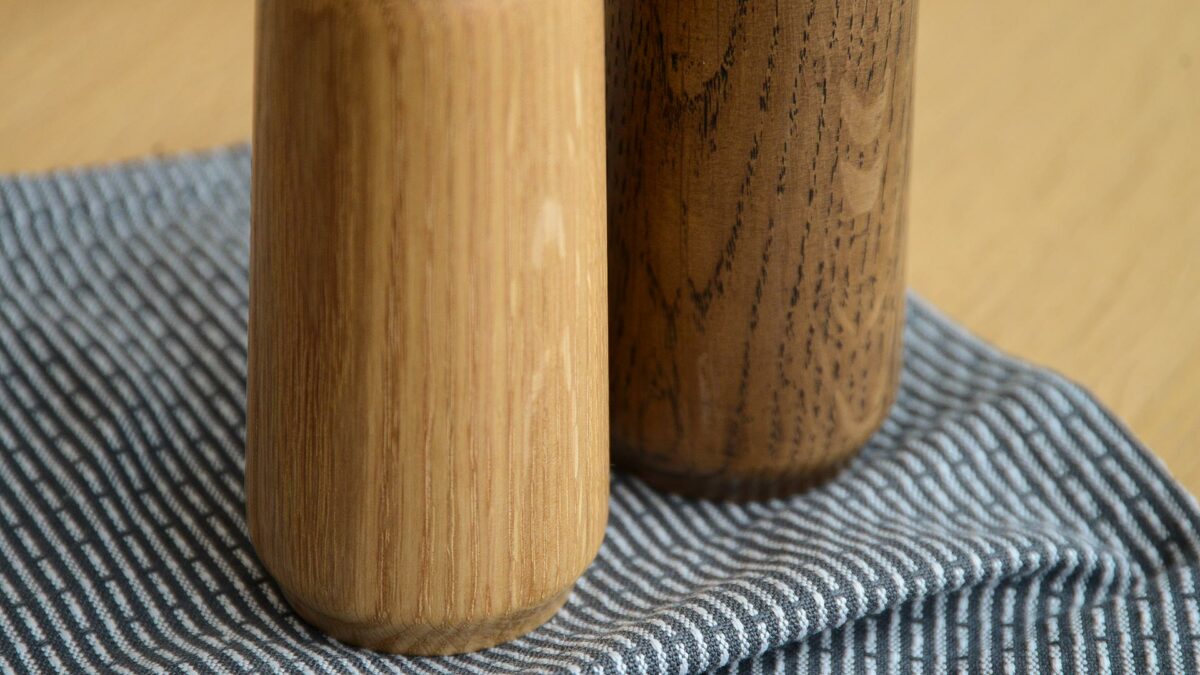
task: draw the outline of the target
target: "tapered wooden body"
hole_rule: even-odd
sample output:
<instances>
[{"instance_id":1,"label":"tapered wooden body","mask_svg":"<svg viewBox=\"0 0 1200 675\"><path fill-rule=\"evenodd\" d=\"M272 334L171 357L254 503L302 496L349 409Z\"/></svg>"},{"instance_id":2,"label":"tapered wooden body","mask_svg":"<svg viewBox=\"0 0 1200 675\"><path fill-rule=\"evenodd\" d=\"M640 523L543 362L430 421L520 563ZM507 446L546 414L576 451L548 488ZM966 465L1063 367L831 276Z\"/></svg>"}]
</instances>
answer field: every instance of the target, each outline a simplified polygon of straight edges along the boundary
<instances>
[{"instance_id":1,"label":"tapered wooden body","mask_svg":"<svg viewBox=\"0 0 1200 675\"><path fill-rule=\"evenodd\" d=\"M300 616L341 640L381 650L428 654L473 650L511 638L544 622L561 604L602 540L607 511L608 429L604 215L603 7L600 0L463 2L426 0L259 0L246 481L250 535L260 557Z\"/></svg>"},{"instance_id":2,"label":"tapered wooden body","mask_svg":"<svg viewBox=\"0 0 1200 675\"><path fill-rule=\"evenodd\" d=\"M756 0L681 2L661 0L608 0L609 241L612 420L616 461L661 487L704 496L742 498L787 493L830 474L857 450L883 421L897 386L904 304L905 201L911 113L914 2L910 0Z\"/></svg>"}]
</instances>

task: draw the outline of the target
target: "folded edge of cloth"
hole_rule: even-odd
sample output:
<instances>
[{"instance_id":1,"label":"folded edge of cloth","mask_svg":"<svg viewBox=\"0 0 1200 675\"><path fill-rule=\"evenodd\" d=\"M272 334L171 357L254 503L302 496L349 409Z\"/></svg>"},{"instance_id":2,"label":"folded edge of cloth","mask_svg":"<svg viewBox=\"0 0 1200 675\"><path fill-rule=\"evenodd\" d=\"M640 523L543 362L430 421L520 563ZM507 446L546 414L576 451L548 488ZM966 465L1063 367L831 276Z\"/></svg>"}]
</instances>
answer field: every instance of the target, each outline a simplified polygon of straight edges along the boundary
<instances>
[{"instance_id":1,"label":"folded edge of cloth","mask_svg":"<svg viewBox=\"0 0 1200 675\"><path fill-rule=\"evenodd\" d=\"M411 659L349 648L309 628L291 612L253 554L242 519L250 152L239 149L0 180L0 670L60 672L612 672L683 673L725 668L732 672L1195 672L1200 634L1196 580L1200 565L1200 511L1154 457L1090 395L1061 377L1001 355L910 295L902 391L888 421L846 470L820 488L790 499L742 505L667 497L620 473L614 476L606 542L562 611L545 626L514 642L463 657Z\"/></svg>"}]
</instances>

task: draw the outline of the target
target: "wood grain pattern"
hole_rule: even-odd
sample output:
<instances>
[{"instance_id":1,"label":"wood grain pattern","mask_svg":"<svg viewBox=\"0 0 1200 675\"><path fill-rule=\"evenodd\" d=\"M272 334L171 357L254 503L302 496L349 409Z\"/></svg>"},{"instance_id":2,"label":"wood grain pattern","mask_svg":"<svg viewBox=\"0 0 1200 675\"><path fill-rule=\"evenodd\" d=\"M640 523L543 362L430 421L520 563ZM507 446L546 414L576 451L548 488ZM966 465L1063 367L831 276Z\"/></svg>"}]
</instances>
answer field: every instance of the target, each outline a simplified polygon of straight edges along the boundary
<instances>
[{"instance_id":1,"label":"wood grain pattern","mask_svg":"<svg viewBox=\"0 0 1200 675\"><path fill-rule=\"evenodd\" d=\"M608 452L603 123L603 21L601 1L515 0L494 3L405 0L260 0L251 285L249 399L246 480L250 534L261 558L301 616L340 639L380 650L425 654L467 651L498 643L535 627L555 612L601 543L607 514Z\"/></svg>"},{"instance_id":2,"label":"wood grain pattern","mask_svg":"<svg viewBox=\"0 0 1200 675\"><path fill-rule=\"evenodd\" d=\"M614 451L619 462L661 487L708 496L747 497L788 492L826 475L846 460L876 429L892 402L897 382L904 295L905 203L908 170L914 5L910 0L748 0L683 3L637 0L612 0L608 12L608 48L610 324Z\"/></svg>"}]
</instances>

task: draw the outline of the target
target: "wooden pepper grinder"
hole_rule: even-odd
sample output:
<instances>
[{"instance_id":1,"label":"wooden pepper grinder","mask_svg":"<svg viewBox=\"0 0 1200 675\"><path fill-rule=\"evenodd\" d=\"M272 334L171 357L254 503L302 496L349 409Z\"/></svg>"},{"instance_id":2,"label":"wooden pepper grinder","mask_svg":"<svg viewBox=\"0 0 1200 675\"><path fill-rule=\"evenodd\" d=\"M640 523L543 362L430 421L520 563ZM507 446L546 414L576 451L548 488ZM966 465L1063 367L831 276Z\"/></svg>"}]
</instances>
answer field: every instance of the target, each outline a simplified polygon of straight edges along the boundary
<instances>
[{"instance_id":1,"label":"wooden pepper grinder","mask_svg":"<svg viewBox=\"0 0 1200 675\"><path fill-rule=\"evenodd\" d=\"M471 2L423 0L259 0L251 272L249 402L246 484L250 535L261 559L300 616L343 641L375 649L416 654L454 653L490 646L537 627L554 613L599 547L607 518L608 440L605 255L603 16L602 0Z\"/></svg>"},{"instance_id":2,"label":"wooden pepper grinder","mask_svg":"<svg viewBox=\"0 0 1200 675\"><path fill-rule=\"evenodd\" d=\"M905 213L911 112L914 0L757 0L677 2L662 0L608 0L610 366L614 452L617 462L658 487L698 496L741 499L786 494L827 476L850 458L882 422L897 390L904 308Z\"/></svg>"}]
</instances>

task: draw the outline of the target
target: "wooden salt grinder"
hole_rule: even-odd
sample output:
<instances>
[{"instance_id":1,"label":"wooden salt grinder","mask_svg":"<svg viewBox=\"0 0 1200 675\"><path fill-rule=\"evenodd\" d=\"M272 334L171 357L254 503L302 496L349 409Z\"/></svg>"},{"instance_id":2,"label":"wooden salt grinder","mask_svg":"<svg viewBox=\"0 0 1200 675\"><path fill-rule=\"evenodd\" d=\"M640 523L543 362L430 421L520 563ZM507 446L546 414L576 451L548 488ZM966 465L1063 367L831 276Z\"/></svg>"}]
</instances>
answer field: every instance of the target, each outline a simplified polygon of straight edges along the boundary
<instances>
[{"instance_id":1,"label":"wooden salt grinder","mask_svg":"<svg viewBox=\"0 0 1200 675\"><path fill-rule=\"evenodd\" d=\"M598 549L607 516L608 428L604 206L603 13L601 0L516 0L489 2L418 0L259 0L255 120L246 491L250 535L261 559L300 616L344 642L414 655L476 650L518 636L550 618Z\"/></svg>"},{"instance_id":2,"label":"wooden salt grinder","mask_svg":"<svg viewBox=\"0 0 1200 675\"><path fill-rule=\"evenodd\" d=\"M611 417L616 461L658 487L700 496L741 499L786 494L829 475L851 457L884 420L897 388L904 309L904 254L915 2L911 0L756 0L681 2L662 0L609 0L607 16Z\"/></svg>"}]
</instances>

